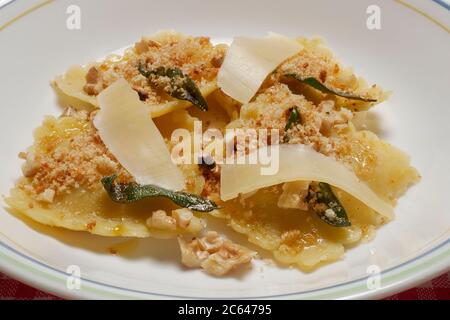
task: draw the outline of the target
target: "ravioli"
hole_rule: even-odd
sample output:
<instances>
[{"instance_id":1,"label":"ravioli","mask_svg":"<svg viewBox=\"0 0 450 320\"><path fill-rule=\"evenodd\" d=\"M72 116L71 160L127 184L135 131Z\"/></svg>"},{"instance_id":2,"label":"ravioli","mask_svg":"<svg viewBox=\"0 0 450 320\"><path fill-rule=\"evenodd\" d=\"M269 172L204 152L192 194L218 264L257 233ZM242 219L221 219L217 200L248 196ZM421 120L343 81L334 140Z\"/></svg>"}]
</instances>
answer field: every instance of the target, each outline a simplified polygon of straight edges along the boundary
<instances>
[{"instance_id":1,"label":"ravioli","mask_svg":"<svg viewBox=\"0 0 450 320\"><path fill-rule=\"evenodd\" d=\"M206 97L217 89L216 77L224 56L227 46L223 45L213 46L207 37L190 37L168 30L159 32L149 37L144 37L133 46L125 50L124 55L111 55L102 61L91 63L86 66L74 65L64 74L55 79L54 84L64 94L89 104L93 107L98 107L98 103L96 98L99 93L121 77L125 78L148 106L150 115L155 118L179 109L183 109L192 106L190 102L173 98L158 88L149 84L146 78L139 73L139 64L145 64L152 68L163 67L174 67L178 68L195 82L203 96Z\"/></svg>"},{"instance_id":2,"label":"ravioli","mask_svg":"<svg viewBox=\"0 0 450 320\"><path fill-rule=\"evenodd\" d=\"M222 276L257 257L243 244L235 244L206 225L206 214L219 219L233 232L241 233L262 252L269 252L277 262L309 271L342 258L348 248L372 239L377 229L394 218L393 210L399 198L414 184L420 182L420 175L404 152L377 137L376 133L358 129L365 119L361 114L390 96L378 84L369 85L350 68L343 67L322 41L315 39L277 37L290 51L256 50L241 37L237 46L212 45L209 38L187 36L166 30L149 37L144 37L121 55L115 55L83 67L75 66L54 81L58 93L70 98L61 100L65 110L60 117L47 117L35 132L33 145L19 155L24 161L22 175L5 200L11 208L43 224L112 237L133 237L178 238L183 264L188 267L199 267L216 276ZM314 165L298 169L300 152L288 152L289 161L283 161L283 176L264 180L243 167L232 175L215 153L198 155L195 150L209 145L206 140L195 146L196 136L210 129L223 135L229 130L276 130L279 141L266 141L257 151L274 148L280 143L283 149L308 150L310 159L321 160L322 174L313 171ZM179 142L171 136L176 129L185 129L193 144L186 149L188 159L200 158L201 162L174 164L171 153ZM217 143L248 155L251 151L246 141L218 139ZM98 97L102 93L115 103L108 103L110 117L103 116ZM210 205L206 210L193 210L190 201L201 201ZM258 48L274 42L254 40ZM227 63L221 66L229 51L236 49ZM239 65L254 68L251 73L242 72ZM220 71L222 75L220 89L215 81ZM147 108L151 119L143 120L147 113L138 108ZM264 63L264 54L275 58ZM240 88L237 83L247 83L249 88ZM230 159L241 159L235 153ZM241 53L246 57L242 61L238 58Z\"/></svg>"},{"instance_id":3,"label":"ravioli","mask_svg":"<svg viewBox=\"0 0 450 320\"><path fill-rule=\"evenodd\" d=\"M323 99L317 104L301 95L293 93L286 84L278 82L263 90L250 103L242 105L240 109L240 117L229 123L227 128L253 128L278 129L281 136L289 139L283 143L302 146L307 145L319 152L340 162L350 169L385 202L394 205L399 197L404 194L409 187L421 180L417 170L411 166L409 157L400 150L381 140L372 131L356 130L351 121L354 113L350 110L339 106L335 100ZM376 212L356 198L337 188L332 189L345 208L352 225L350 227L338 228L327 225L308 207L284 205L280 202L299 198L302 192L299 188L289 191L289 182L255 190L223 204L224 209L214 213L215 217L225 218L234 230L247 236L249 241L272 253L275 259L281 263L289 265L295 265L304 270L311 270L325 263L339 259L343 256L346 248L371 239L375 234L376 229L390 220ZM286 130L289 114L295 105L301 116L301 123ZM250 184L243 173L240 177L240 188L245 188L242 184ZM290 168L293 176L295 168Z\"/></svg>"},{"instance_id":4,"label":"ravioli","mask_svg":"<svg viewBox=\"0 0 450 320\"><path fill-rule=\"evenodd\" d=\"M343 66L338 60L331 50L325 46L323 40L317 38L313 39L301 38L296 39L303 46L303 50L290 58L278 67L276 71L270 76L269 80L277 82L288 74L294 74L299 76L304 79L312 78L316 80L319 85L322 85L334 92L345 92L350 96L366 98L364 100L350 99L338 95L321 92L310 86L291 79L288 83L294 91L300 92L309 99L317 103L325 99L333 100L338 107L345 107L354 111L368 110L373 106L386 100L389 96L389 92L385 92L378 84L368 84L365 79L355 74L353 68Z\"/></svg>"},{"instance_id":5,"label":"ravioli","mask_svg":"<svg viewBox=\"0 0 450 320\"><path fill-rule=\"evenodd\" d=\"M99 137L88 112L69 109L59 118L47 117L42 126L35 131L35 144L21 155L26 161L23 166L24 177L20 179L6 200L7 205L33 219L44 224L106 236L173 238L178 234L192 230L182 228L150 228L147 221L155 211L164 210L169 217L177 207L166 200L153 199L133 204L119 204L110 200L100 182L101 178L113 174L118 174L124 181L133 179L106 148ZM194 192L202 187L202 180L193 180L190 168L184 168L188 185L186 190ZM186 115L186 111L179 110L170 115L178 118L177 126L190 128L192 119ZM170 131L171 125L164 116L159 119L159 123L165 123Z\"/></svg>"}]
</instances>

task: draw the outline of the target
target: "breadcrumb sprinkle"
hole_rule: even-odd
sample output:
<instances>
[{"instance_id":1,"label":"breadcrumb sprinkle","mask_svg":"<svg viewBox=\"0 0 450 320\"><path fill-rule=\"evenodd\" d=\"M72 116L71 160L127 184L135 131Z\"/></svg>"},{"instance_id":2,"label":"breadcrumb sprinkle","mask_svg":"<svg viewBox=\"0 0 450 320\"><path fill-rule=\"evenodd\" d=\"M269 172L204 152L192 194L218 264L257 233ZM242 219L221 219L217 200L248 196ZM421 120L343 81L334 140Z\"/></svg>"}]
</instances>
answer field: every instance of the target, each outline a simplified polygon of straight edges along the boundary
<instances>
[{"instance_id":1,"label":"breadcrumb sprinkle","mask_svg":"<svg viewBox=\"0 0 450 320\"><path fill-rule=\"evenodd\" d=\"M58 119L51 117L46 118L42 127L37 130L35 134L38 148L31 148L26 152L21 153L20 157L25 159L25 163L22 168L24 176L28 179L19 184L21 188L29 193L34 199L51 203L57 195L71 192L75 189L80 188L87 190L92 190L98 186L102 177L118 172L122 180L131 180L131 177L104 145L92 123L93 113L89 115L86 111L76 111L71 109L65 111L62 117Z\"/></svg>"},{"instance_id":2,"label":"breadcrumb sprinkle","mask_svg":"<svg viewBox=\"0 0 450 320\"><path fill-rule=\"evenodd\" d=\"M139 73L138 67L142 66L149 70L153 70L159 67L176 67L191 78L200 88L215 79L224 57L226 49L225 45L213 46L208 37L186 37L172 38L168 37L165 41L159 42L151 39L143 38L131 48L127 50L122 58L117 61L110 59L90 68L86 75L86 84L83 90L90 95L97 95L120 77L124 77L138 93L141 100L153 105L166 102L172 99L164 92L164 88L170 80L168 77L162 77L155 81L150 81Z\"/></svg>"},{"instance_id":3,"label":"breadcrumb sprinkle","mask_svg":"<svg viewBox=\"0 0 450 320\"><path fill-rule=\"evenodd\" d=\"M334 156L337 144L340 142L339 133L344 131L348 126L348 122L353 117L353 113L349 110L344 108L338 109L333 100L325 100L316 105L309 101L302 95L293 94L286 84L275 84L264 91L257 96L254 101L242 106L240 118L230 123L228 127L237 128L255 128L278 129L281 136L287 137L286 142L293 144L303 144L312 146L315 150L329 156ZM294 107L298 108L302 120L286 131L285 128L289 115L289 111Z\"/></svg>"}]
</instances>

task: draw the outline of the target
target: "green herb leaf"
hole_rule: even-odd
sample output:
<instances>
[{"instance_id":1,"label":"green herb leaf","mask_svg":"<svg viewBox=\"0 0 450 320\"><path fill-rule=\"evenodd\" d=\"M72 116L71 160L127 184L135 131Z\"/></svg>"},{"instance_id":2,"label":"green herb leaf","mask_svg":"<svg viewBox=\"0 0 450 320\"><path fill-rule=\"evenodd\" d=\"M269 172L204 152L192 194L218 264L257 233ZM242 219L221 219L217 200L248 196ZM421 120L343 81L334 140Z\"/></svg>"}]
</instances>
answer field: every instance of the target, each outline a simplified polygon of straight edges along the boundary
<instances>
[{"instance_id":1,"label":"green herb leaf","mask_svg":"<svg viewBox=\"0 0 450 320\"><path fill-rule=\"evenodd\" d=\"M347 227L351 225L347 215L346 211L342 205L333 192L329 184L321 182L320 181L318 185L319 189L316 193L317 202L325 204L325 205L334 212L331 216L325 212L318 212L319 217L324 221L329 224L336 227Z\"/></svg>"},{"instance_id":2,"label":"green herb leaf","mask_svg":"<svg viewBox=\"0 0 450 320\"><path fill-rule=\"evenodd\" d=\"M350 93L334 89L331 89L326 86L318 80L316 78L312 77L303 78L299 75L294 73L289 73L284 75L284 76L295 79L296 80L304 83L324 93L336 95L342 97L349 99L362 101L367 102L375 102L378 100L374 99L366 98L360 96L354 95Z\"/></svg>"},{"instance_id":3,"label":"green herb leaf","mask_svg":"<svg viewBox=\"0 0 450 320\"><path fill-rule=\"evenodd\" d=\"M114 179L118 178L116 174L102 178L101 183L111 199L115 202L122 203L130 203L151 197L164 197L169 199L176 204L181 207L187 208L195 211L208 212L220 208L212 201L201 197L197 195L184 192L171 191L154 185L140 185L136 183L114 183Z\"/></svg>"},{"instance_id":4,"label":"green herb leaf","mask_svg":"<svg viewBox=\"0 0 450 320\"><path fill-rule=\"evenodd\" d=\"M301 122L301 115L299 109L298 111L298 107L293 107L291 110L290 114L289 116L284 130L286 131L290 129L295 124Z\"/></svg>"},{"instance_id":5,"label":"green herb leaf","mask_svg":"<svg viewBox=\"0 0 450 320\"><path fill-rule=\"evenodd\" d=\"M163 77L169 77L169 85L163 87L167 94L177 99L189 101L203 111L208 111L208 105L194 81L187 75L182 72L179 68L173 67L159 67L153 70L146 70L141 63L138 67L139 72L150 81L157 84L156 79Z\"/></svg>"},{"instance_id":6,"label":"green herb leaf","mask_svg":"<svg viewBox=\"0 0 450 320\"><path fill-rule=\"evenodd\" d=\"M290 139L289 134L286 132L290 129L291 129L294 124L302 122L301 121L301 116L300 112L297 107L294 107L289 110L291 111L290 113L286 124L284 129L285 131L283 138L283 142L286 143L288 143Z\"/></svg>"}]
</instances>

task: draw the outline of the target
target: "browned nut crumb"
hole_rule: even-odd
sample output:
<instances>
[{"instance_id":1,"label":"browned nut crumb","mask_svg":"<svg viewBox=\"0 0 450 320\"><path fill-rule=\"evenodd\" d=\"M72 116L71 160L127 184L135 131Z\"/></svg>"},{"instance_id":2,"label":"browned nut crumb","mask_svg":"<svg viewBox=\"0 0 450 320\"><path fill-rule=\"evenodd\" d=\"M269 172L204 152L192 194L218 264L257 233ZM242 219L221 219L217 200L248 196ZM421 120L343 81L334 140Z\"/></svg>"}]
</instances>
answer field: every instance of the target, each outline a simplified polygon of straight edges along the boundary
<instances>
[{"instance_id":1,"label":"browned nut crumb","mask_svg":"<svg viewBox=\"0 0 450 320\"><path fill-rule=\"evenodd\" d=\"M193 240L189 243L180 237L178 239L182 256L182 264L191 268L202 268L208 273L217 276L223 276L239 266L249 263L256 255L256 253L242 246L235 244L229 240L222 238L216 231L208 231L204 236Z\"/></svg>"}]
</instances>

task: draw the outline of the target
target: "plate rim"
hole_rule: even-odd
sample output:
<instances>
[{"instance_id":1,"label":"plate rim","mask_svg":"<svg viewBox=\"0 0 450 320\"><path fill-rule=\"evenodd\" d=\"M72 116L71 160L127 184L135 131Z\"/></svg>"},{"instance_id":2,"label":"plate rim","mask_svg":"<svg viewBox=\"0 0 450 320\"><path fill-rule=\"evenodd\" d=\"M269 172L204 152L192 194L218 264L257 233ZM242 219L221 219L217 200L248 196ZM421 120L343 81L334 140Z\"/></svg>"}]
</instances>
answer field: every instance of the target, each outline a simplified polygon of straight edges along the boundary
<instances>
[{"instance_id":1,"label":"plate rim","mask_svg":"<svg viewBox=\"0 0 450 320\"><path fill-rule=\"evenodd\" d=\"M368 276L329 286L306 291L275 295L255 297L240 297L240 299L374 299L383 298L422 283L442 273L450 271L450 236L421 254L381 272L381 281L383 285L373 291L368 289L366 283ZM17 250L0 240L0 270L7 275L36 288L53 294L59 297L73 299L140 299L144 298L151 299L230 299L234 297L205 297L181 296L148 292L118 287L88 279L83 277L80 290L68 290L66 285L68 274L42 262ZM445 0L432 0L422 4L430 11L443 10L450 11L450 3ZM423 14L419 9L406 5L403 0L396 0L396 2L415 11L436 24L441 26L438 20L428 13ZM1 6L0 10L6 6L15 7L20 2L13 0ZM54 2L48 0L44 3Z\"/></svg>"},{"instance_id":2,"label":"plate rim","mask_svg":"<svg viewBox=\"0 0 450 320\"><path fill-rule=\"evenodd\" d=\"M406 261L381 272L380 277L381 286L373 290L368 289L367 284L368 276L337 284L307 291L275 295L239 297L239 299L379 299L396 293L428 280L442 273L450 271L450 237L448 237L432 248ZM66 285L69 274L48 265L15 249L0 241L0 269L8 275L34 287L53 294L59 297L73 299L233 299L237 297L198 297L190 295L186 296L148 292L114 286L86 278L81 278L81 288L77 290L68 290Z\"/></svg>"}]
</instances>

